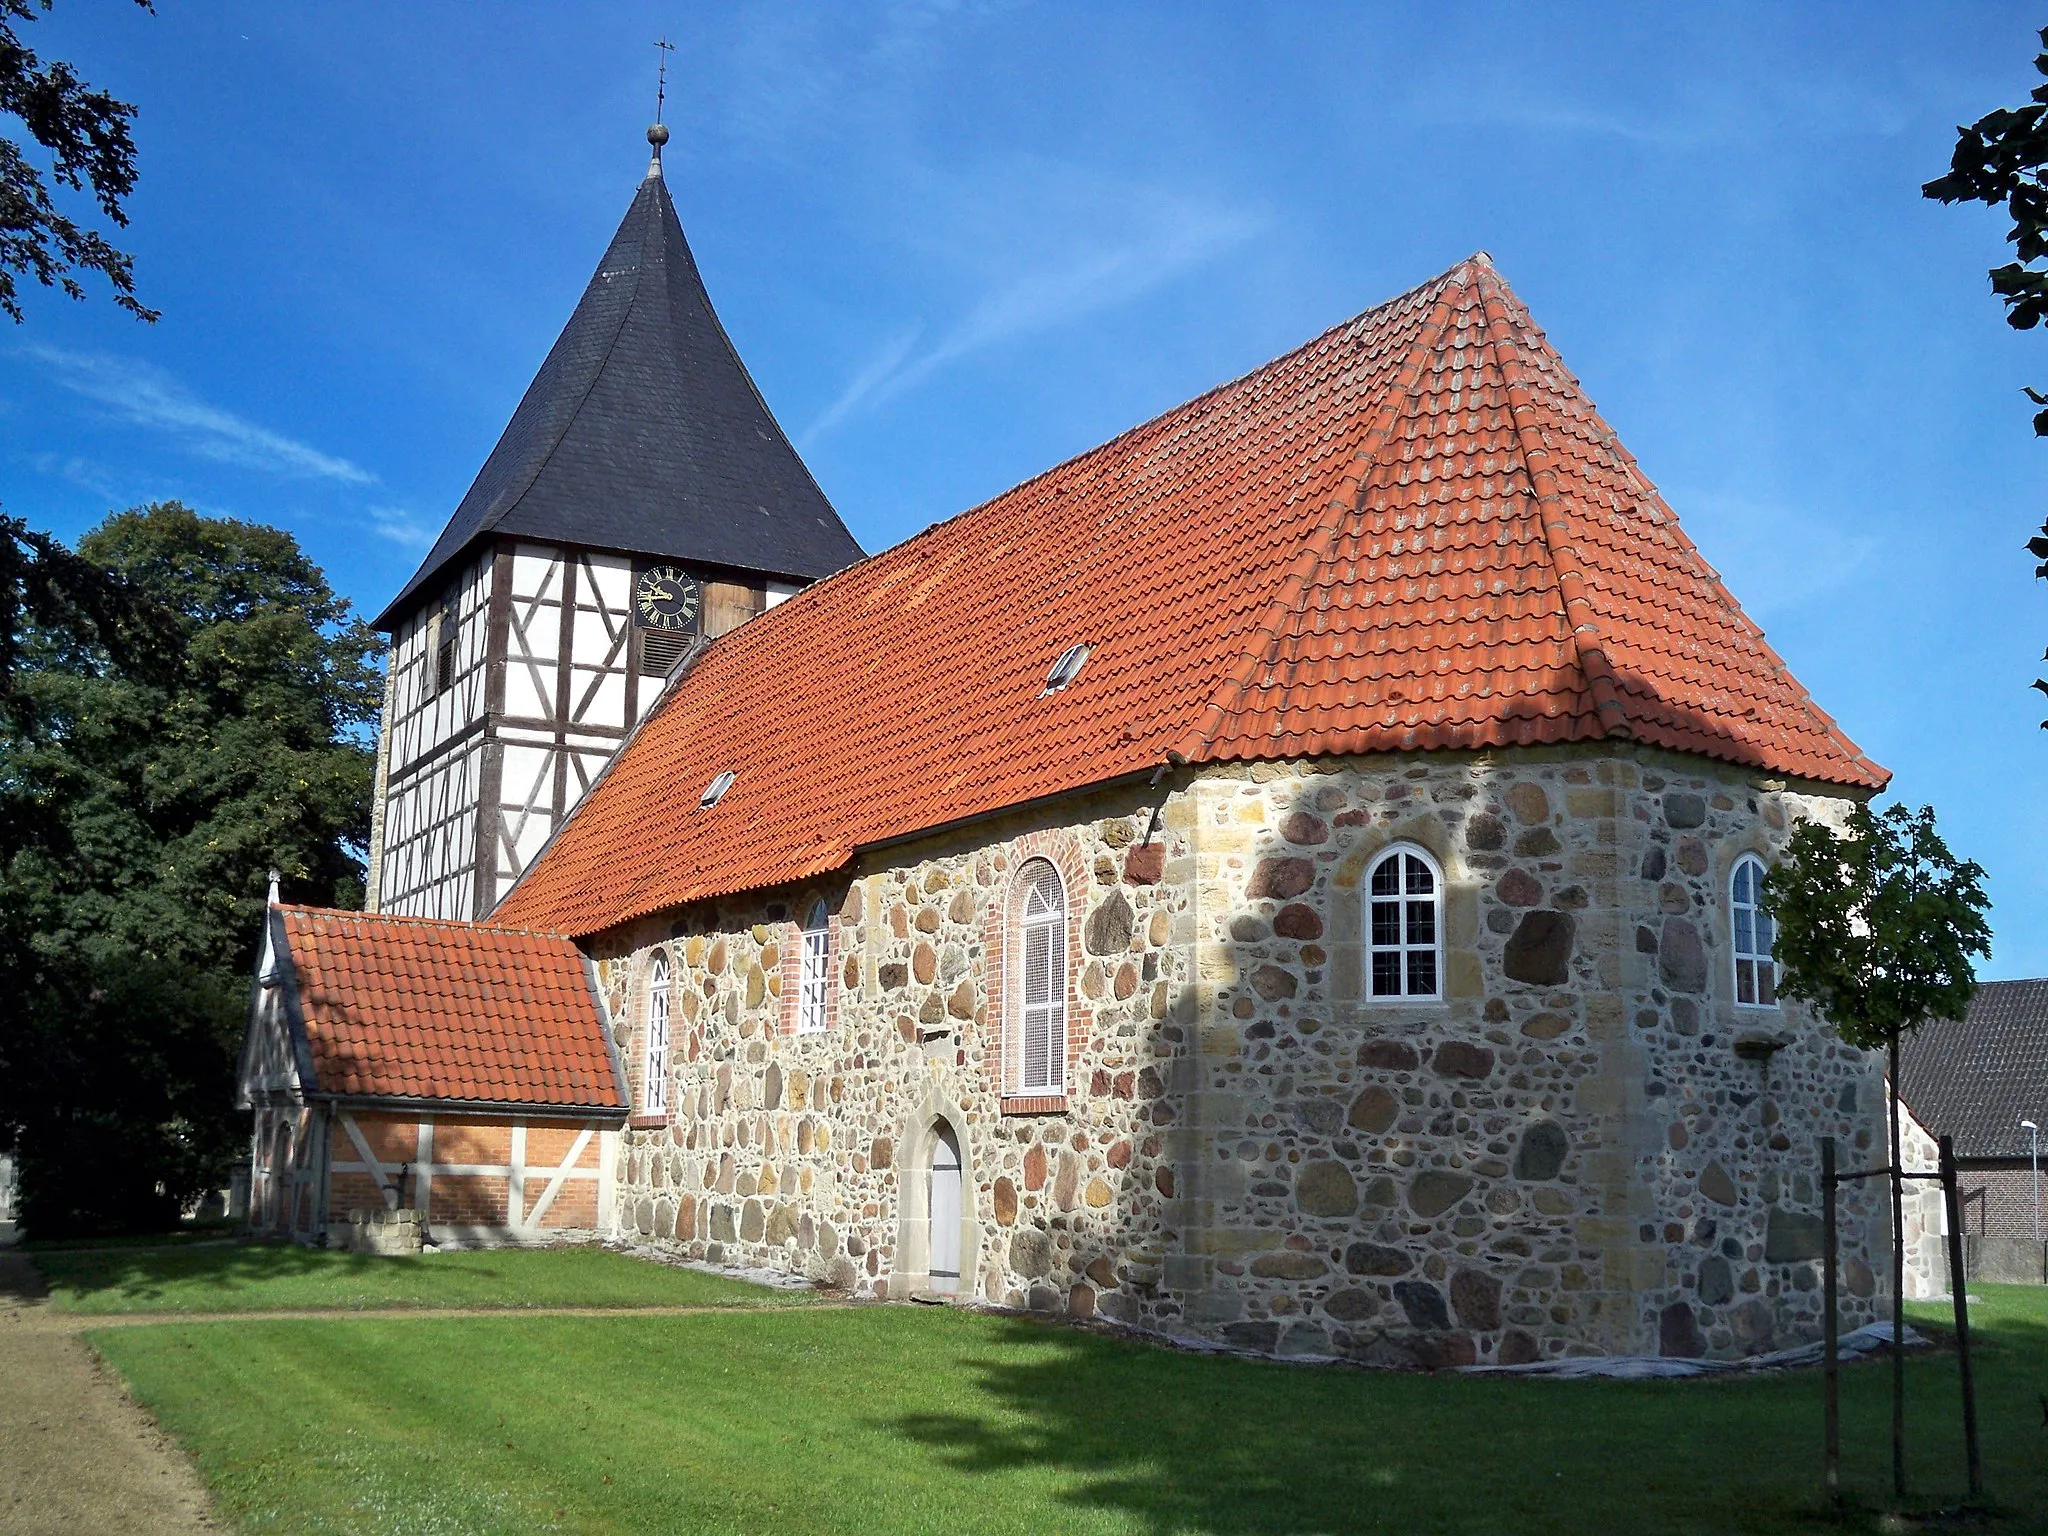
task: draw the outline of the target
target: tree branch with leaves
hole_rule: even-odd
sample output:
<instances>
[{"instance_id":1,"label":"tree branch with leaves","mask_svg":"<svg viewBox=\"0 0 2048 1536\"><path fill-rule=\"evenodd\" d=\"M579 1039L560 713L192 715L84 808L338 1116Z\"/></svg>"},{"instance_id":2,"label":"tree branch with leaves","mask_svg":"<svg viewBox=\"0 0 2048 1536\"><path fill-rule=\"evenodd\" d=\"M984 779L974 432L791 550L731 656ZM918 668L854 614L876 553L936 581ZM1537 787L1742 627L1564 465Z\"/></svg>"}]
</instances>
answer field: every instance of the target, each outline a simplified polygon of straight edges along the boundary
<instances>
[{"instance_id":1,"label":"tree branch with leaves","mask_svg":"<svg viewBox=\"0 0 2048 1536\"><path fill-rule=\"evenodd\" d=\"M1989 270L1993 293L2005 307L2008 324L2019 331L2037 328L2048 314L2048 189L2048 83L2034 88L2026 105L1996 109L1967 126L1959 126L1949 173L1923 185L1923 196L1948 204L1976 202L2004 209L2012 221L2006 237L2017 259ZM2048 521L2025 546L2037 562L2036 579L2048 578ZM2048 395L2028 387L2024 392L2039 409L2032 419L2036 435L2048 437ZM2034 59L2036 72L2048 78L2048 50ZM2048 680L2036 678L2032 687L2048 694ZM2038 33L2044 49L2048 49L2048 27Z\"/></svg>"},{"instance_id":2,"label":"tree branch with leaves","mask_svg":"<svg viewBox=\"0 0 2048 1536\"><path fill-rule=\"evenodd\" d=\"M42 60L21 41L16 28L50 9L52 0L0 0L0 114L16 119L47 159L48 179L13 136L0 136L0 309L18 323L23 320L15 278L25 275L81 300L86 292L73 273L98 272L112 285L115 304L147 322L159 317L136 299L131 258L96 231L82 227L58 207L51 184L77 191L90 189L102 212L118 227L128 223L124 204L136 185L136 148L129 128L137 108L87 84L68 62ZM149 0L137 0L144 10L154 10Z\"/></svg>"}]
</instances>

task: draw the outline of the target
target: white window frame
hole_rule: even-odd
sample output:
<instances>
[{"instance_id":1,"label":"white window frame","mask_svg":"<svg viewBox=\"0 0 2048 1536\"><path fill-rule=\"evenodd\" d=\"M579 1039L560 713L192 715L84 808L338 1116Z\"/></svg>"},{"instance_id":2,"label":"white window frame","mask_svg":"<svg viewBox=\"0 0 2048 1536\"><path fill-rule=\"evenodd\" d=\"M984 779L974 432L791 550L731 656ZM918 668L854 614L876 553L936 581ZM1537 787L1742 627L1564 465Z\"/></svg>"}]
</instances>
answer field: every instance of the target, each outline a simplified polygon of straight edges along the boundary
<instances>
[{"instance_id":1,"label":"white window frame","mask_svg":"<svg viewBox=\"0 0 2048 1536\"><path fill-rule=\"evenodd\" d=\"M797 995L796 1034L824 1033L828 1026L831 971L831 918L826 904L821 898L812 907L800 935L799 969Z\"/></svg>"},{"instance_id":2,"label":"white window frame","mask_svg":"<svg viewBox=\"0 0 2048 1536\"><path fill-rule=\"evenodd\" d=\"M1425 848L1410 842L1395 842L1382 851L1369 863L1361 889L1364 963L1361 989L1367 1004L1441 1003L1445 997L1444 908L1444 878L1440 864ZM1380 956L1394 955L1402 987L1400 992L1380 992L1377 985ZM1375 911L1390 905L1396 908L1396 942L1375 941ZM1428 873L1431 888L1425 897L1406 889L1413 878L1411 866L1398 860L1413 861ZM1433 985L1428 991L1410 990L1418 958L1427 956ZM1396 893L1376 896L1375 886L1381 871L1392 863L1396 870ZM1416 909L1427 909L1430 935L1426 942L1413 937Z\"/></svg>"},{"instance_id":3,"label":"white window frame","mask_svg":"<svg viewBox=\"0 0 2048 1536\"><path fill-rule=\"evenodd\" d=\"M1778 986L1780 971L1774 957L1776 923L1763 906L1761 885L1769 870L1763 859L1754 853L1745 853L1737 858L1730 872L1728 890L1731 948L1731 995L1737 1008L1776 1011L1780 1008ZM1743 873L1753 871L1750 900L1744 901L1740 894ZM1750 999L1743 998L1745 976L1752 982ZM1770 998L1762 999L1767 989Z\"/></svg>"},{"instance_id":4,"label":"white window frame","mask_svg":"<svg viewBox=\"0 0 2048 1536\"><path fill-rule=\"evenodd\" d=\"M1064 1096L1068 1021L1067 933L1068 897L1064 881L1052 861L1035 857L1020 867L1016 879L1011 941L1015 964L1014 1001L1011 1006L1011 1049L1006 1052L1007 1091L1014 1096ZM1042 1070L1033 1076L1031 1043L1035 1034L1042 1040ZM1034 950L1039 958L1036 989L1033 972Z\"/></svg>"},{"instance_id":5,"label":"white window frame","mask_svg":"<svg viewBox=\"0 0 2048 1536\"><path fill-rule=\"evenodd\" d=\"M657 953L652 963L647 998L647 1021L643 1053L643 1076L640 1111L645 1114L667 1114L669 1099L669 1069L671 984L669 963L666 955Z\"/></svg>"}]
</instances>

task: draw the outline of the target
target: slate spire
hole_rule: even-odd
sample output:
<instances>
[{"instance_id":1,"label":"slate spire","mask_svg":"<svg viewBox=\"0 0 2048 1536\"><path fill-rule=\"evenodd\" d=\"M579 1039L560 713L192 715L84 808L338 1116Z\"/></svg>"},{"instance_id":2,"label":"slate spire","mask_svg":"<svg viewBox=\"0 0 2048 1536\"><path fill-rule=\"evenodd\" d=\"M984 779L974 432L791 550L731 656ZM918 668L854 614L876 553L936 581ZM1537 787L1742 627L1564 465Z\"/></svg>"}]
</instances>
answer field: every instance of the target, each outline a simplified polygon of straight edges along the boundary
<instances>
[{"instance_id":1,"label":"slate spire","mask_svg":"<svg viewBox=\"0 0 2048 1536\"><path fill-rule=\"evenodd\" d=\"M832 573L863 555L770 412L714 311L661 174L660 150L668 131L658 124L648 134L654 157L594 276L485 464L423 564L377 621L387 629L430 594L437 576L486 536L501 535L673 558L702 566L802 582Z\"/></svg>"}]
</instances>

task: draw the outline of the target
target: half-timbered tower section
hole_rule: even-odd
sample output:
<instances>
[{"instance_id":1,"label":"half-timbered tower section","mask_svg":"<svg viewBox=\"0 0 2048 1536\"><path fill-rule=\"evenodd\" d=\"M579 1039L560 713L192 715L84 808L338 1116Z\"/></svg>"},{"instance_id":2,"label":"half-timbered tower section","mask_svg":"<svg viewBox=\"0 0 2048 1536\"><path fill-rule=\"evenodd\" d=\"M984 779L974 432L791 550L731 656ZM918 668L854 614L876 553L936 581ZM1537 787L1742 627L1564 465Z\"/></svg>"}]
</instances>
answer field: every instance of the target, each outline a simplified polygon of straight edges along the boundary
<instances>
[{"instance_id":1,"label":"half-timbered tower section","mask_svg":"<svg viewBox=\"0 0 2048 1536\"><path fill-rule=\"evenodd\" d=\"M601 1019L590 964L567 939L469 924L272 905L240 1074L240 1101L253 1112L252 1228L304 1241L346 1242L364 1212L417 1211L429 1240L449 1244L522 1242L593 1233L609 1207L615 1136L625 1113L622 1080Z\"/></svg>"},{"instance_id":2,"label":"half-timbered tower section","mask_svg":"<svg viewBox=\"0 0 2048 1536\"><path fill-rule=\"evenodd\" d=\"M712 309L656 159L572 316L465 498L420 569L378 621L393 634L369 885L373 910L447 918L480 917L510 888L695 648L862 555L764 404Z\"/></svg>"},{"instance_id":3,"label":"half-timbered tower section","mask_svg":"<svg viewBox=\"0 0 2048 1536\"><path fill-rule=\"evenodd\" d=\"M1440 1365L1604 1352L1743 1355L1818 1332L1817 1135L1875 1150L1883 1096L1876 1063L1779 995L1757 883L1796 823L1836 817L1886 780L1790 677L1489 263L1478 257L1252 373L797 596L698 658L498 909L497 920L575 935L596 961L633 1108L614 1169L618 1228L708 1259L783 1266L889 1298L928 1292L1082 1314L1284 1354ZM1870 1317L1883 1271L1877 1193L1855 1191L1841 1213L1848 1319Z\"/></svg>"}]
</instances>

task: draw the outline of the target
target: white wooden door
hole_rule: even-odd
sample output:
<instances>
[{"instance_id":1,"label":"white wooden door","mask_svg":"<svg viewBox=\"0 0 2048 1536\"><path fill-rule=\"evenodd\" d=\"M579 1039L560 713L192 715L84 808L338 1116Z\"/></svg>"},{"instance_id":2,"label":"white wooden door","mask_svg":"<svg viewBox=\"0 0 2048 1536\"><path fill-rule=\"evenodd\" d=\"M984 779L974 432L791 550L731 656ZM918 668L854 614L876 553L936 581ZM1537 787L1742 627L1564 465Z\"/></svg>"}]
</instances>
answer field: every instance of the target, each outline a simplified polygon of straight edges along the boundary
<instances>
[{"instance_id":1,"label":"white wooden door","mask_svg":"<svg viewBox=\"0 0 2048 1536\"><path fill-rule=\"evenodd\" d=\"M930 1170L929 1209L929 1285L935 1291L953 1291L959 1287L962 1187L961 1153L950 1129L942 1126L934 1140Z\"/></svg>"}]
</instances>

